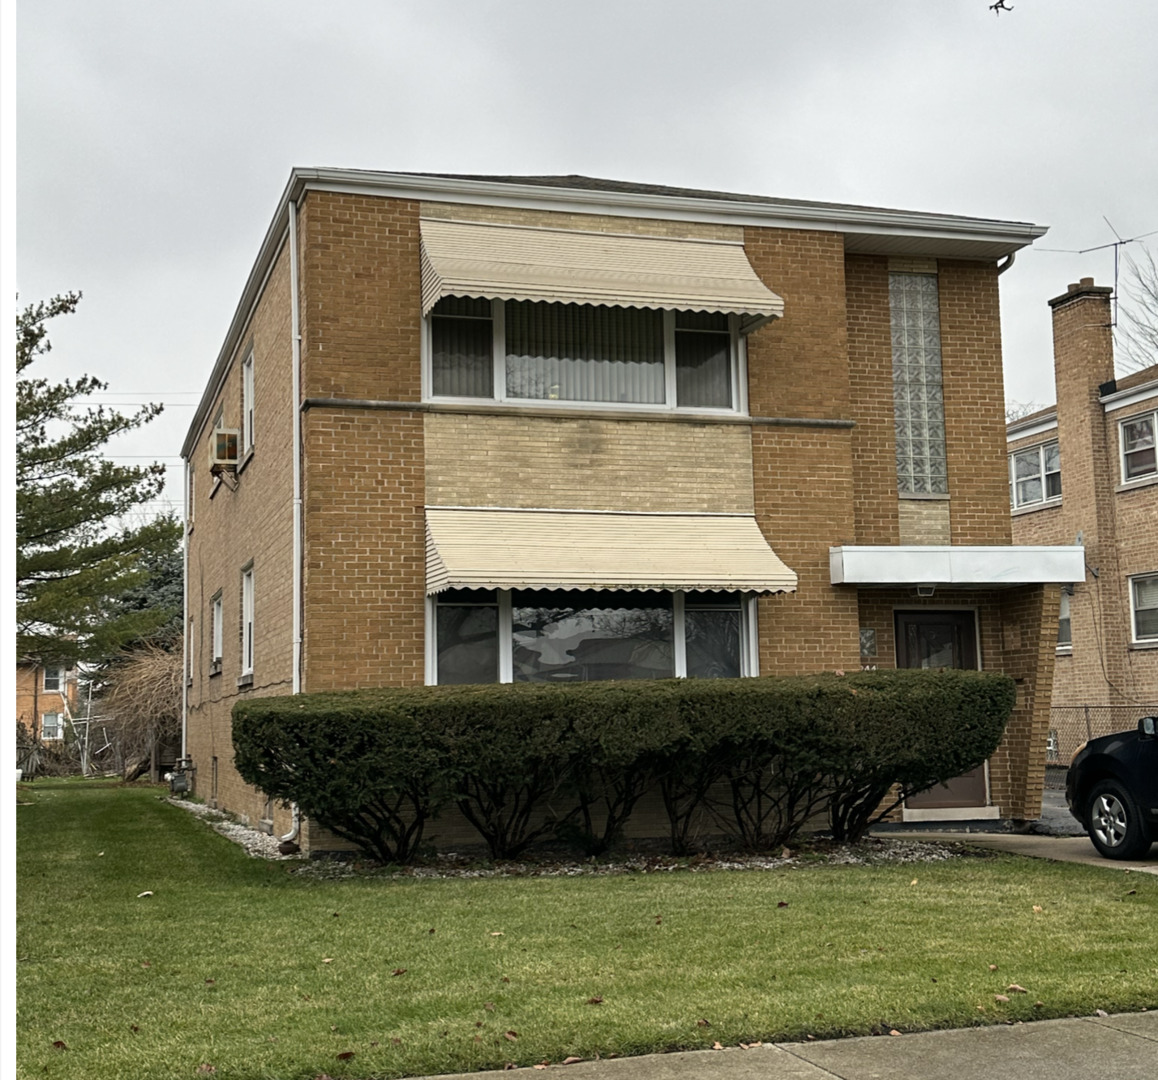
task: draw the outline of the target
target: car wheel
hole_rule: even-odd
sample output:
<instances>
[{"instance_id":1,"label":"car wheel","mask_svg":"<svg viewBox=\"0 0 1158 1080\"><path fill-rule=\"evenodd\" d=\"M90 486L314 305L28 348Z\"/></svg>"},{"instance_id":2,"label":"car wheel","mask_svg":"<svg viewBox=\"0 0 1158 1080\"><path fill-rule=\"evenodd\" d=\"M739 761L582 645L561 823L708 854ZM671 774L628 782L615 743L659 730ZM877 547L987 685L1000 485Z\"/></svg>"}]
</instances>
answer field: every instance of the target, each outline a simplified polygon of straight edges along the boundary
<instances>
[{"instance_id":1,"label":"car wheel","mask_svg":"<svg viewBox=\"0 0 1158 1080\"><path fill-rule=\"evenodd\" d=\"M1086 820L1089 837L1100 854L1111 859L1137 859L1143 857L1150 848L1151 842L1144 833L1140 814L1133 800L1123 785L1113 780L1104 780L1095 785L1089 796Z\"/></svg>"}]
</instances>

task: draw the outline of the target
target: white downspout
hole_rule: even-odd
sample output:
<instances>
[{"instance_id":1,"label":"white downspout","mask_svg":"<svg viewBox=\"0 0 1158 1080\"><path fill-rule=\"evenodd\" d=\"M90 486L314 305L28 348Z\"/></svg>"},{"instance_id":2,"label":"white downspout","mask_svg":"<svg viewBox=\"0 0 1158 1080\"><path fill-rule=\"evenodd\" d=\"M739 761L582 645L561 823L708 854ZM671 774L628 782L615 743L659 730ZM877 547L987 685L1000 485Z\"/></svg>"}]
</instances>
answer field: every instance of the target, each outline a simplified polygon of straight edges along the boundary
<instances>
[{"instance_id":1,"label":"white downspout","mask_svg":"<svg viewBox=\"0 0 1158 1080\"><path fill-rule=\"evenodd\" d=\"M292 573L292 694L302 693L301 667L302 663L302 499L301 466L301 347L298 268L297 203L291 199L288 206L291 307L292 380L292 470L293 474ZM283 842L295 841L300 831L301 820L299 806L291 803L292 817L290 832L278 838Z\"/></svg>"}]
</instances>

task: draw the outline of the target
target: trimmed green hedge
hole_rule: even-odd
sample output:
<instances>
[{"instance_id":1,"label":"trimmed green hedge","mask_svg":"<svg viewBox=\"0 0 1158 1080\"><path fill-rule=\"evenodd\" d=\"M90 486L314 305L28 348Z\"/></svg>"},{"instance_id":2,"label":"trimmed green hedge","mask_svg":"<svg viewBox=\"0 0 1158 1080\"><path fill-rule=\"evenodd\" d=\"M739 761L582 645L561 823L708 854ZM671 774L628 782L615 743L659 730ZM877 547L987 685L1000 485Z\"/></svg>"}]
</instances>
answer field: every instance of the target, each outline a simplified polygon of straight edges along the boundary
<instances>
[{"instance_id":1,"label":"trimmed green hedge","mask_svg":"<svg viewBox=\"0 0 1158 1080\"><path fill-rule=\"evenodd\" d=\"M827 806L835 838L857 841L877 815L881 802L896 785L901 799L976 767L996 750L1014 703L1014 682L1001 674L947 670L875 672L758 679L629 681L561 686L538 684L401 688L253 699L235 704L233 729L236 763L243 778L277 800L296 802L304 813L383 861L404 862L418 853L426 824L448 805L456 805L496 858L512 858L549 835L568 840L588 854L601 854L616 843L642 794L658 790L668 813L672 850L691 851L693 823L707 812L722 831L749 850L769 849L792 840L810 818Z\"/></svg>"}]
</instances>

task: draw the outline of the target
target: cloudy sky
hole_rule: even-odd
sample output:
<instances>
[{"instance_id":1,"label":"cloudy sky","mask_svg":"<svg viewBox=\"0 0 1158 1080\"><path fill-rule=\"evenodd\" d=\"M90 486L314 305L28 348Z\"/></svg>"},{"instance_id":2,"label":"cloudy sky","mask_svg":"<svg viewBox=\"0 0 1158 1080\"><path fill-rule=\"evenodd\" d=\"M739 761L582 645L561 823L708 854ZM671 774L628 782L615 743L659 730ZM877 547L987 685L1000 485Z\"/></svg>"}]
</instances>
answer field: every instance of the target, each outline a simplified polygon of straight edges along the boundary
<instances>
[{"instance_id":1,"label":"cloudy sky","mask_svg":"<svg viewBox=\"0 0 1158 1080\"><path fill-rule=\"evenodd\" d=\"M52 327L54 349L43 373L55 378L93 372L110 383L106 402L164 401L165 415L112 451L164 460L177 478L179 446L290 168L295 165L502 174L573 173L682 186L1031 221L1051 229L1001 280L1007 397L1020 402L1053 402L1048 300L1082 275L1113 283L1113 249L1078 255L1045 249L1088 249L1158 229L1157 6L1152 0L1004 0L1013 10L996 16L986 0L617 0L193 0L179 4L123 0L28 0L17 9L16 282L23 302L81 289L80 312Z\"/></svg>"}]
</instances>

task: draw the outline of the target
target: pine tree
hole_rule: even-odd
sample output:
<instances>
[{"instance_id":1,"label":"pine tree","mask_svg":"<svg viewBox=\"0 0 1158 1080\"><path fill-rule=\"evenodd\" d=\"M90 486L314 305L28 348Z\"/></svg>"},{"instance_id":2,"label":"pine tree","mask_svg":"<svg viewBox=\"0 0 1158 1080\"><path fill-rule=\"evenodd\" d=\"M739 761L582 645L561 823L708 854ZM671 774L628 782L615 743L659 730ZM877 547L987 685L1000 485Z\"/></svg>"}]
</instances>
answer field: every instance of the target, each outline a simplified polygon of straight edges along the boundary
<instances>
[{"instance_id":1,"label":"pine tree","mask_svg":"<svg viewBox=\"0 0 1158 1080\"><path fill-rule=\"evenodd\" d=\"M16 455L16 579L18 656L31 656L46 662L100 661L112 657L123 644L148 634L174 617L174 611L163 607L142 608L122 601L149 578L149 570L177 544L181 526L171 514L131 524L128 519L164 488L163 465L123 466L102 455L109 439L147 424L161 412L161 404L147 405L128 416L106 407L82 405L76 401L108 386L92 375L56 383L29 375L30 367L51 350L46 327L51 318L74 312L81 294L69 293L24 308L17 316Z\"/></svg>"}]
</instances>

